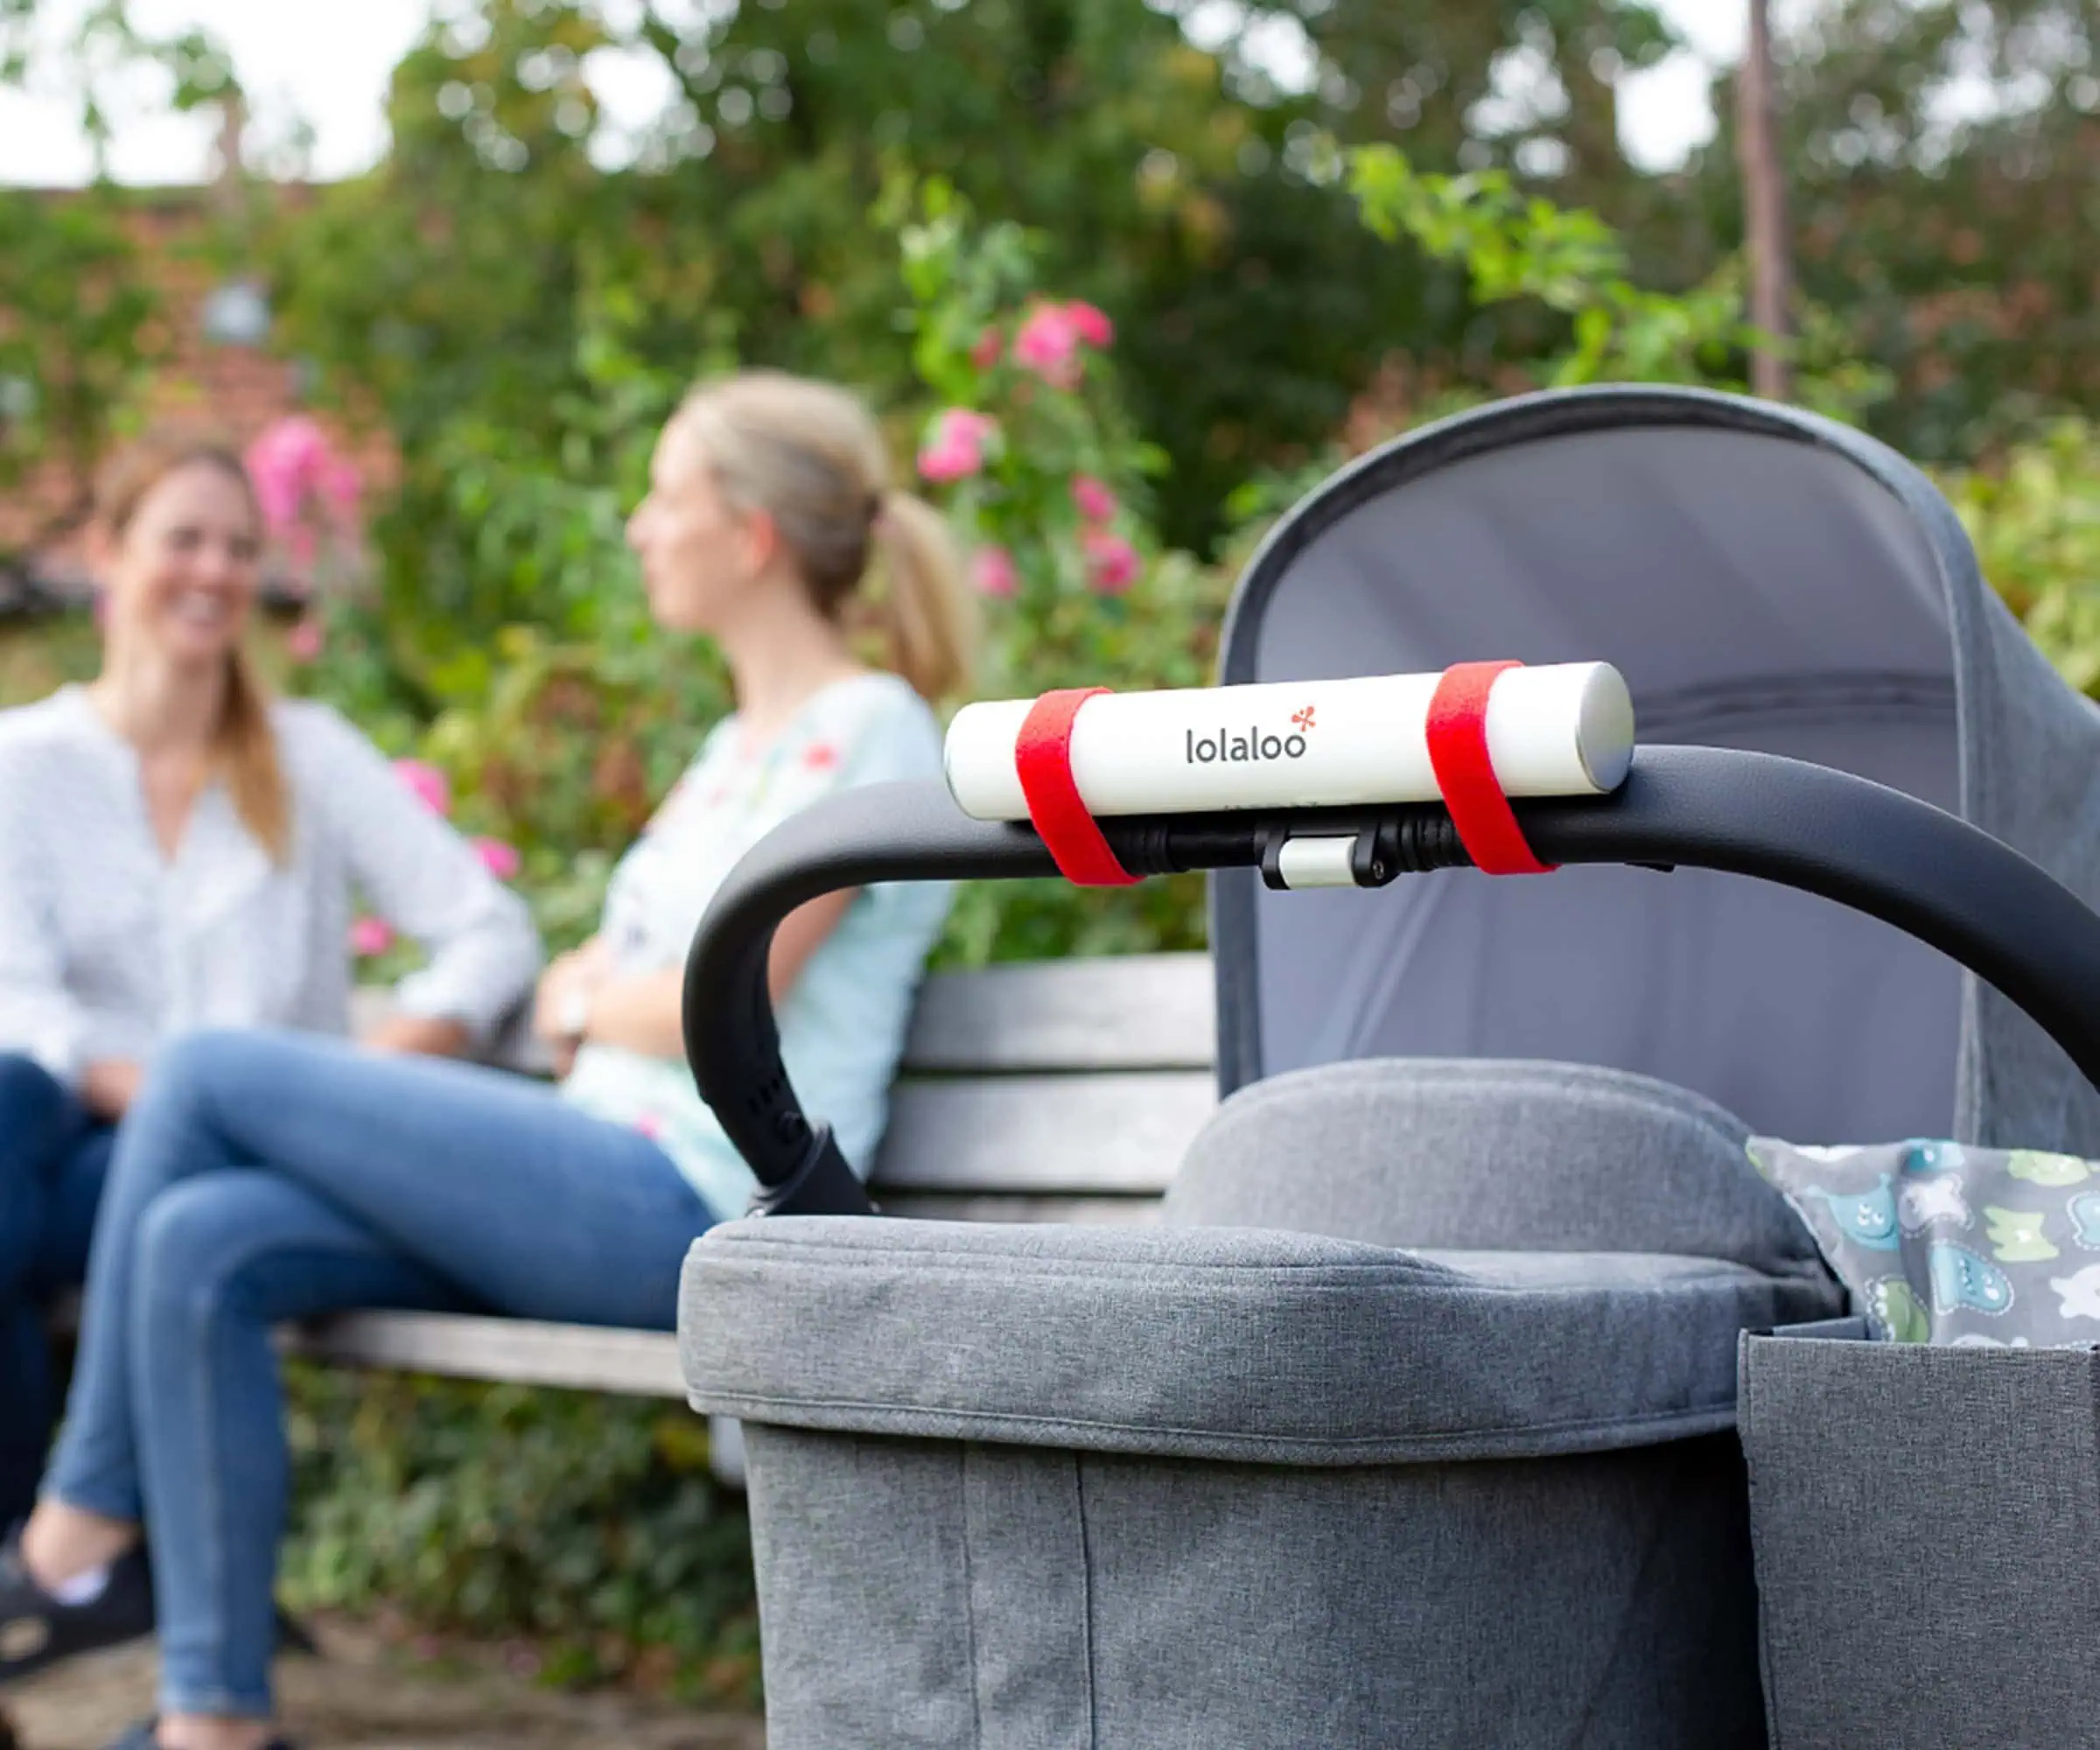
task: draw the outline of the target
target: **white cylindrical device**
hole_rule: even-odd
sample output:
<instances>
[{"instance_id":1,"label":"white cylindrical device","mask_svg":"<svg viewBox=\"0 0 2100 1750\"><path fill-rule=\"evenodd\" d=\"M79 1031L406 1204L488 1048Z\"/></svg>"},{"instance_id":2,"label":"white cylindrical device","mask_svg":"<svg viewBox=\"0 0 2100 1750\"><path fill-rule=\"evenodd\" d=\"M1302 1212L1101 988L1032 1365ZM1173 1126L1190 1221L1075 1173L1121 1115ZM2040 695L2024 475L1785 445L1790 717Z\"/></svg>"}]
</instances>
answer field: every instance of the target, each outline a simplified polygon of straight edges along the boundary
<instances>
[{"instance_id":1,"label":"white cylindrical device","mask_svg":"<svg viewBox=\"0 0 2100 1750\"><path fill-rule=\"evenodd\" d=\"M1440 676L1434 673L1104 695L1083 702L1071 724L1070 771L1082 802L1096 816L1427 802L1441 797L1428 752L1427 717ZM1511 797L1599 794L1615 789L1627 774L1634 741L1633 703L1622 676L1606 662L1511 667L1495 677L1485 715L1488 752L1501 788ZM949 789L963 812L980 820L1019 821L1030 816L1017 766L1017 739L1033 700L973 703L957 712L948 732L944 760Z\"/></svg>"}]
</instances>

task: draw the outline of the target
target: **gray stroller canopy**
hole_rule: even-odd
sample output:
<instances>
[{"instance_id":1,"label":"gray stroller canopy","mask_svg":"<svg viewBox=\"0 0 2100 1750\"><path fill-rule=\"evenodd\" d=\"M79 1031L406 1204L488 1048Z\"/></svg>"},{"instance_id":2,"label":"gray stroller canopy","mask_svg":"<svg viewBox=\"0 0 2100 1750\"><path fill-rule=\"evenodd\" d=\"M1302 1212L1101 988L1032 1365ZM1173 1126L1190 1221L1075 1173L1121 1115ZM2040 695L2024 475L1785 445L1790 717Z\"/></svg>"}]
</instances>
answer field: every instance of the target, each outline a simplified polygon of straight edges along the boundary
<instances>
[{"instance_id":1,"label":"gray stroller canopy","mask_svg":"<svg viewBox=\"0 0 2100 1750\"><path fill-rule=\"evenodd\" d=\"M1927 478L1886 447L1830 422L1772 405L1694 390L1611 388L1508 402L1396 441L1338 476L1276 528L1241 582L1226 630L1222 679L1231 683L1429 670L1468 659L1610 660L1630 682L1642 743L1685 742L1785 754L1858 774L1951 810L2027 855L2090 904L2100 899L2100 717L2061 680L1983 582L1960 524ZM1709 1096L1763 1133L1821 1143L1923 1136L2100 1153L2100 1097L2025 1014L1932 950L1872 920L1791 890L1706 872L1587 867L1493 880L1461 871L1408 878L1385 890L1272 893L1250 870L1215 877L1213 925L1224 1091L1291 1068L1369 1056L1545 1058L1652 1074Z\"/></svg>"}]
</instances>

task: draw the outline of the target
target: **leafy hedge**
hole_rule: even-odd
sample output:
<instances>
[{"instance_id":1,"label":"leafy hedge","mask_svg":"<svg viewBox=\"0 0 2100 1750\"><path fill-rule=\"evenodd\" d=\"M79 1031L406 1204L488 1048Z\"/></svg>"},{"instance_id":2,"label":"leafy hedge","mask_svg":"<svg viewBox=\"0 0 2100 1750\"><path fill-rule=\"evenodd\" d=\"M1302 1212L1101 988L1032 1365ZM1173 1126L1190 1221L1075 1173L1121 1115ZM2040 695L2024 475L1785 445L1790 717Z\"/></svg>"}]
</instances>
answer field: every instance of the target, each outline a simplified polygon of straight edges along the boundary
<instances>
[{"instance_id":1,"label":"leafy hedge","mask_svg":"<svg viewBox=\"0 0 2100 1750\"><path fill-rule=\"evenodd\" d=\"M745 1703L757 1698L757 1633L746 1518L740 1501L709 1474L707 1424L675 1404L345 1372L293 1362L287 1381L298 1515L283 1563L283 1595L292 1606L388 1612L421 1624L488 1638L533 1637L546 1680L577 1684L626 1676L695 1698Z\"/></svg>"}]
</instances>

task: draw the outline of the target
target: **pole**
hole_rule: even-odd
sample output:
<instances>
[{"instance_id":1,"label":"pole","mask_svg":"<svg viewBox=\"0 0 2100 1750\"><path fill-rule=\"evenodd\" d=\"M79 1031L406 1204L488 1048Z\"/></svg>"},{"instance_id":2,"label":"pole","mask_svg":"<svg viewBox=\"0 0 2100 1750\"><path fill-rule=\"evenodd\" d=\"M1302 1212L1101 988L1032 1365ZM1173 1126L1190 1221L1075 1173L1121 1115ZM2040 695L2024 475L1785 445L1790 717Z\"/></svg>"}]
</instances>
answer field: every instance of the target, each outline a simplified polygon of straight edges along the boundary
<instances>
[{"instance_id":1,"label":"pole","mask_svg":"<svg viewBox=\"0 0 2100 1750\"><path fill-rule=\"evenodd\" d=\"M1777 99L1772 52L1768 0L1747 0L1748 30L1744 60L1738 80L1737 149L1745 195L1749 272L1749 318L1764 339L1752 353L1752 388L1758 396L1780 402L1790 399L1792 373L1784 346L1790 336L1793 279L1783 165L1777 136Z\"/></svg>"}]
</instances>

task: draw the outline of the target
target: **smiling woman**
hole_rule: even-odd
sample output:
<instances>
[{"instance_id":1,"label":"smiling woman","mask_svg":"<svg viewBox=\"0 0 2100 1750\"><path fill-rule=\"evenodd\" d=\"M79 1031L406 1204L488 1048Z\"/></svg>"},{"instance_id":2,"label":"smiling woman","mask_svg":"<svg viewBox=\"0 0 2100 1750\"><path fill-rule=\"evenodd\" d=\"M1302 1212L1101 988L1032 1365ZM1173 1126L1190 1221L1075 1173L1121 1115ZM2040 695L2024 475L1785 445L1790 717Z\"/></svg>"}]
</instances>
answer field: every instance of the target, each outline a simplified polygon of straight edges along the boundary
<instances>
[{"instance_id":1,"label":"smiling woman","mask_svg":"<svg viewBox=\"0 0 2100 1750\"><path fill-rule=\"evenodd\" d=\"M105 659L96 681L0 716L0 1525L25 1511L52 1418L41 1299L81 1278L112 1146L148 1068L170 1041L200 1027L270 1026L341 1033L348 1024L350 906L354 889L430 950L430 963L398 992L398 1020L369 1044L394 1051L455 1051L489 1032L522 1001L539 965L539 945L522 903L491 878L475 850L402 786L381 753L331 710L270 698L242 643L259 589L260 509L248 476L230 450L190 437L162 437L121 454L100 486L88 552L98 586Z\"/></svg>"}]
</instances>

